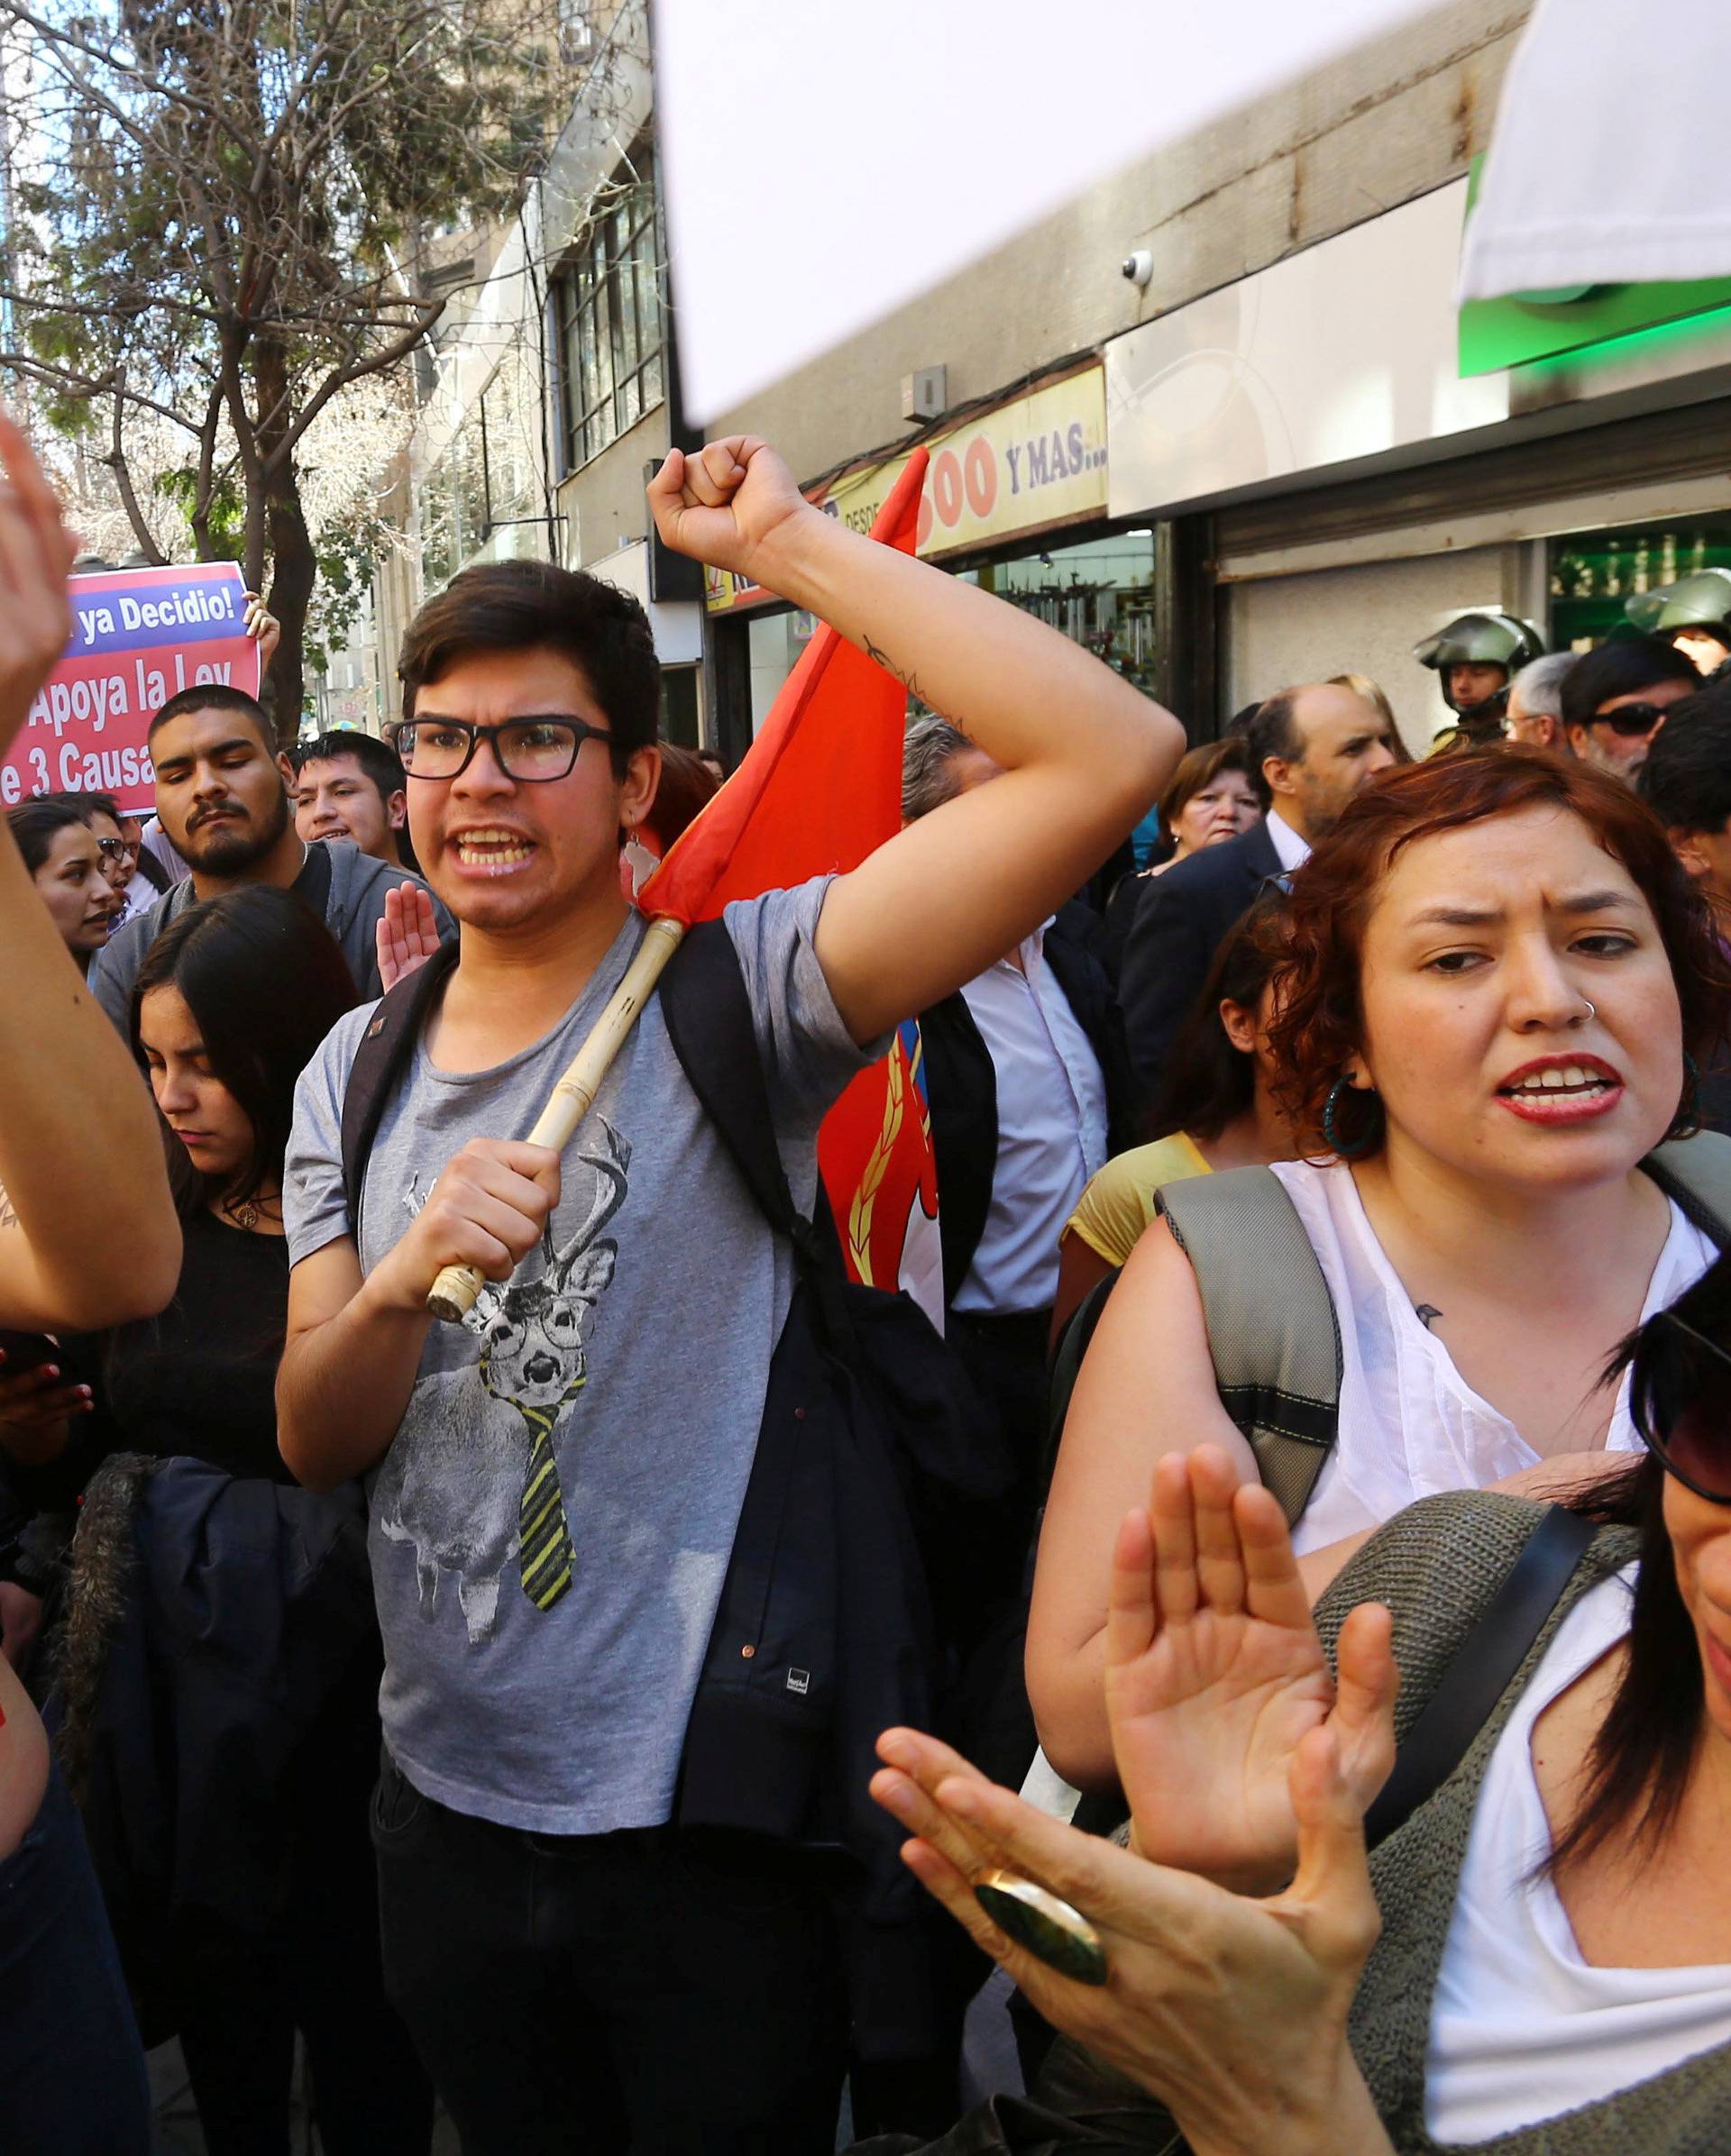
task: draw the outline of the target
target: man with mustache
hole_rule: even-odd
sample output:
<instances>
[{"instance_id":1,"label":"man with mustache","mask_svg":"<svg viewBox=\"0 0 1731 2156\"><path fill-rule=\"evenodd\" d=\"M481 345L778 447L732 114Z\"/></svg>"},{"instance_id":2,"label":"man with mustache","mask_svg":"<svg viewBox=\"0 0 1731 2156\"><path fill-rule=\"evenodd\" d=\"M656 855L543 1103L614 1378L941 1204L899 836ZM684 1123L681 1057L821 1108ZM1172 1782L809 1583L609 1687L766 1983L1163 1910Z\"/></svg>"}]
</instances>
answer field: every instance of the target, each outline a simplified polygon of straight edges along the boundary
<instances>
[{"instance_id":1,"label":"man with mustache","mask_svg":"<svg viewBox=\"0 0 1731 2156\"><path fill-rule=\"evenodd\" d=\"M231 889L260 883L294 890L319 912L343 950L363 1000L381 993L379 945L389 891L420 881L337 838L304 843L296 832L291 804L292 765L277 749L268 717L253 698L224 684L193 687L169 699L152 720L150 735L158 819L170 842L189 864L192 874L115 934L91 968L90 990L123 1033L130 1032L133 990L140 964L156 936L184 907ZM431 900L441 936L455 934L449 917L436 900Z\"/></svg>"}]
</instances>

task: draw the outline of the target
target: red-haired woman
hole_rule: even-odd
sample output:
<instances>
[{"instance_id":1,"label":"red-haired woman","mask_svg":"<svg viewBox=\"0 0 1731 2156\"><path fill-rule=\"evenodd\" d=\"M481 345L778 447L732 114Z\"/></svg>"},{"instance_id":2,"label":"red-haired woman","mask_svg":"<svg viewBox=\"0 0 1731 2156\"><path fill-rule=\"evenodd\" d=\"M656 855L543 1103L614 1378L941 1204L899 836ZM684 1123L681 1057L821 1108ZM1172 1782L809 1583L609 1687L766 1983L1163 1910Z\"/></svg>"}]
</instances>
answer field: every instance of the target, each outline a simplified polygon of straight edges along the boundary
<instances>
[{"instance_id":1,"label":"red-haired woman","mask_svg":"<svg viewBox=\"0 0 1731 2156\"><path fill-rule=\"evenodd\" d=\"M1337 1439L1293 1533L1314 1594L1375 1526L1423 1495L1479 1485L1559 1493L1637 1442L1622 1390L1601 1378L1617 1342L1699 1279L1717 1251L1641 1166L1661 1140L1689 1127L1695 1054L1721 1037L1730 981L1701 903L1687 888L1655 821L1626 789L1578 764L1521 750L1499 750L1408 766L1363 790L1295 880L1270 1040L1279 1093L1309 1157L1273 1165L1316 1256L1334 1309L1341 1376ZM1163 1456L1209 1441L1251 1477L1256 1459L1218 1394L1199 1287L1186 1255L1163 1222L1143 1237L1106 1309L1077 1384L1046 1516L1028 1640L1027 1677L1044 1749L1060 1772L1083 1788L1112 1778L1103 1676L1107 1578L1114 1534Z\"/></svg>"}]
</instances>

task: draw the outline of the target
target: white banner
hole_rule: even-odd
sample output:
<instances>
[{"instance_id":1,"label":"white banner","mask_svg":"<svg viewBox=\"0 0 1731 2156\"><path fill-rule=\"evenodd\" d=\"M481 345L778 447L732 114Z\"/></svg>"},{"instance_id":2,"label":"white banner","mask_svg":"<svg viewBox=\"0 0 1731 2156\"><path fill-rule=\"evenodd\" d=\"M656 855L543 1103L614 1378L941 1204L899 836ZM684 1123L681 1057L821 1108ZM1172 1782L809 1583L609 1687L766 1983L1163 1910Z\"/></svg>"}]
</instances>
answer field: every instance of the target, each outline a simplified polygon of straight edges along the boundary
<instances>
[{"instance_id":1,"label":"white banner","mask_svg":"<svg viewBox=\"0 0 1731 2156\"><path fill-rule=\"evenodd\" d=\"M1331 0L1320 10L1283 0L656 0L656 94L685 399L693 419L709 421L888 314L1113 171L1421 11L1421 0ZM1624 128L1620 172L1646 154ZM1097 274L1117 275L1110 242Z\"/></svg>"},{"instance_id":2,"label":"white banner","mask_svg":"<svg viewBox=\"0 0 1731 2156\"><path fill-rule=\"evenodd\" d=\"M1731 177L1719 157L1731 62L1731 8L1725 0L1669 0L1662 9L1646 14L1622 0L1540 0L1510 65L1462 257L1460 296L1466 300L1607 283L1671 282L1731 275Z\"/></svg>"}]
</instances>

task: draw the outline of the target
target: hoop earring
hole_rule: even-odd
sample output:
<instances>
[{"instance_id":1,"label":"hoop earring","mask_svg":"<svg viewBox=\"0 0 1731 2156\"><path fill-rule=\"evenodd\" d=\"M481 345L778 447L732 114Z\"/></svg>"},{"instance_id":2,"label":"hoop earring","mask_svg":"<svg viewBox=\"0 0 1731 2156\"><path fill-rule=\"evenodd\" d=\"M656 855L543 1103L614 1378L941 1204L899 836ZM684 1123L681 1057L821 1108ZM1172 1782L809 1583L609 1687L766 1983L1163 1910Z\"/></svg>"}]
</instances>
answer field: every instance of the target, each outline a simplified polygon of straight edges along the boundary
<instances>
[{"instance_id":1,"label":"hoop earring","mask_svg":"<svg viewBox=\"0 0 1731 2156\"><path fill-rule=\"evenodd\" d=\"M1697 1134L1700 1128L1700 1072L1695 1059L1685 1050L1682 1059L1684 1069L1684 1087L1678 1110L1662 1142L1685 1138Z\"/></svg>"},{"instance_id":2,"label":"hoop earring","mask_svg":"<svg viewBox=\"0 0 1731 2156\"><path fill-rule=\"evenodd\" d=\"M1339 1128L1339 1110L1343 1097L1355 1090L1343 1074L1332 1086L1326 1099L1322 1121L1323 1134L1330 1150L1340 1159L1350 1161L1365 1156L1375 1149L1380 1141L1380 1134L1374 1120L1356 1142L1350 1144L1342 1140Z\"/></svg>"}]
</instances>

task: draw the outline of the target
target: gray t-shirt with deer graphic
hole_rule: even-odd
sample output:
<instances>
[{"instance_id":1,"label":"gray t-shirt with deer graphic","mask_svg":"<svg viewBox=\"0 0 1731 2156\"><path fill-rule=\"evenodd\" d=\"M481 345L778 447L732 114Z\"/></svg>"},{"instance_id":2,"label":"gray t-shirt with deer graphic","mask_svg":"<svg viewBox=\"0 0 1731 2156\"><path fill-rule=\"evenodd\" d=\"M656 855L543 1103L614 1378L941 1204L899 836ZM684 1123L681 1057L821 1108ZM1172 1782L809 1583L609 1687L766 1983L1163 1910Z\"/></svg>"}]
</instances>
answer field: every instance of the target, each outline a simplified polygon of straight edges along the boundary
<instances>
[{"instance_id":1,"label":"gray t-shirt with deer graphic","mask_svg":"<svg viewBox=\"0 0 1731 2156\"><path fill-rule=\"evenodd\" d=\"M792 1255L769 1231L684 1077L652 998L564 1156L561 1199L539 1257L523 1265L508 1291L490 1288L466 1327L434 1326L403 1424L370 1483L371 1563L387 1661L380 1705L389 1749L414 1786L453 1809L529 1831L575 1835L658 1824L669 1817L682 1740L752 1463L772 1355L792 1294ZM422 1047L383 1117L362 1195L361 1257L371 1271L398 1239L449 1158L470 1138L525 1134L626 970L643 929L634 916L561 1026L504 1064L470 1074L435 1069ZM824 1112L865 1061L836 1011L811 943L827 881L730 907L724 918L746 976L784 1164L795 1201L809 1210L816 1186L815 1135ZM340 1022L300 1081L283 1198L291 1262L353 1231L341 1185L342 1094L370 1012Z\"/></svg>"}]
</instances>

